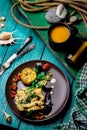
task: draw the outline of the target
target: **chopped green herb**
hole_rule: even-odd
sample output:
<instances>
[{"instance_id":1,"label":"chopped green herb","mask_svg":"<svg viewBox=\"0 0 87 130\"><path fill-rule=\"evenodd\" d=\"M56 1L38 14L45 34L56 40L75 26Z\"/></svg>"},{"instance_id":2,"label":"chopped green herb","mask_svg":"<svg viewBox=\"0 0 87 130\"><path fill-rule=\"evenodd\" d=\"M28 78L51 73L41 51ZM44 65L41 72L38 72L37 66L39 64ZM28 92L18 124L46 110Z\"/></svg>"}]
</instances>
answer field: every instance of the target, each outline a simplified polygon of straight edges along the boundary
<instances>
[{"instance_id":1,"label":"chopped green herb","mask_svg":"<svg viewBox=\"0 0 87 130\"><path fill-rule=\"evenodd\" d=\"M33 110L29 110L31 111L26 112L26 116L30 116L28 115L32 114Z\"/></svg>"},{"instance_id":2,"label":"chopped green herb","mask_svg":"<svg viewBox=\"0 0 87 130\"><path fill-rule=\"evenodd\" d=\"M29 97L33 98L37 97L36 93L31 93L33 94Z\"/></svg>"},{"instance_id":3,"label":"chopped green herb","mask_svg":"<svg viewBox=\"0 0 87 130\"><path fill-rule=\"evenodd\" d=\"M20 104L21 103L22 104L26 104L26 100L21 100Z\"/></svg>"},{"instance_id":4,"label":"chopped green herb","mask_svg":"<svg viewBox=\"0 0 87 130\"><path fill-rule=\"evenodd\" d=\"M41 87L44 85L39 82L36 84L36 87L40 88Z\"/></svg>"},{"instance_id":5,"label":"chopped green herb","mask_svg":"<svg viewBox=\"0 0 87 130\"><path fill-rule=\"evenodd\" d=\"M40 80L45 79L45 78L44 74L40 73L37 75L37 79Z\"/></svg>"},{"instance_id":6,"label":"chopped green herb","mask_svg":"<svg viewBox=\"0 0 87 130\"><path fill-rule=\"evenodd\" d=\"M29 94L26 100L26 103L30 103L31 99Z\"/></svg>"},{"instance_id":7,"label":"chopped green herb","mask_svg":"<svg viewBox=\"0 0 87 130\"><path fill-rule=\"evenodd\" d=\"M37 73L39 72L37 68L32 69Z\"/></svg>"}]
</instances>

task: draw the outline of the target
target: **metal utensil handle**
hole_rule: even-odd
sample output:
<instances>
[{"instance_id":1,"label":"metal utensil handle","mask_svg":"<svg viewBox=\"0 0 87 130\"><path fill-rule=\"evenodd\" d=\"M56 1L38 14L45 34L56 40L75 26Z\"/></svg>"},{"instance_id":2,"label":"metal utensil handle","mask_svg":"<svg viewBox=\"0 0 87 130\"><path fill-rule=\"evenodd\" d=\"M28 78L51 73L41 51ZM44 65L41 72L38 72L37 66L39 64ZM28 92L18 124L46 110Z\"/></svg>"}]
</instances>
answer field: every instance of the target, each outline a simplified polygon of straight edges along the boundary
<instances>
[{"instance_id":1,"label":"metal utensil handle","mask_svg":"<svg viewBox=\"0 0 87 130\"><path fill-rule=\"evenodd\" d=\"M32 50L33 48L34 50L35 44L31 44L31 45L18 55L19 56L23 55L28 52Z\"/></svg>"},{"instance_id":2,"label":"metal utensil handle","mask_svg":"<svg viewBox=\"0 0 87 130\"><path fill-rule=\"evenodd\" d=\"M10 66L10 63L14 61L13 60L17 57L17 54L15 52L4 64L5 68L6 67Z\"/></svg>"},{"instance_id":3,"label":"metal utensil handle","mask_svg":"<svg viewBox=\"0 0 87 130\"><path fill-rule=\"evenodd\" d=\"M31 35L30 37L28 37L24 43L19 49L16 53L18 55L22 50L32 39Z\"/></svg>"},{"instance_id":4,"label":"metal utensil handle","mask_svg":"<svg viewBox=\"0 0 87 130\"><path fill-rule=\"evenodd\" d=\"M10 65L13 61L18 55L19 53L20 55L20 53L25 46L32 40L32 37L28 37L24 43L17 52L12 55L4 64L4 65L6 68L10 66Z\"/></svg>"}]
</instances>

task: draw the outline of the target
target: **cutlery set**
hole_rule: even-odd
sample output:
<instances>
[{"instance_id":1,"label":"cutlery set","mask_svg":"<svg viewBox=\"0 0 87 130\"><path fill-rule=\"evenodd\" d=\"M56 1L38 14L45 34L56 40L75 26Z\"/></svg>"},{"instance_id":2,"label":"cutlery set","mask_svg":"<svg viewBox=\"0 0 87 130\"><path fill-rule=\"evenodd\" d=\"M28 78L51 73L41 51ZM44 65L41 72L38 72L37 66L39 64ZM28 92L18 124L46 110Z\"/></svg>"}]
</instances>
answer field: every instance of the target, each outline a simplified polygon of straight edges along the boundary
<instances>
[{"instance_id":1,"label":"cutlery set","mask_svg":"<svg viewBox=\"0 0 87 130\"><path fill-rule=\"evenodd\" d=\"M17 57L21 56L27 53L27 52L29 52L35 48L35 44L31 44L29 47L26 48L25 50L23 50L26 45L32 41L32 37L31 36L26 39L22 46L19 48L17 52L14 53L10 58L8 58L8 60L3 65L1 65L1 67L0 67L0 75L2 75L5 70L10 67L11 64ZM23 50L23 51L22 50Z\"/></svg>"}]
</instances>

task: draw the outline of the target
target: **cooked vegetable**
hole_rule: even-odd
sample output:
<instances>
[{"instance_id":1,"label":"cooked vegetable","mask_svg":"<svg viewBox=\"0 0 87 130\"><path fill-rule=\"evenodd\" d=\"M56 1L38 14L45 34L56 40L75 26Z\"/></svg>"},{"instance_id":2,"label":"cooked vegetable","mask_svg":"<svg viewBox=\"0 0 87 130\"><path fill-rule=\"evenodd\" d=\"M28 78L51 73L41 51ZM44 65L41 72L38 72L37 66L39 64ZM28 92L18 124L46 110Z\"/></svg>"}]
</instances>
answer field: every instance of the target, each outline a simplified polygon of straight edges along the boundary
<instances>
[{"instance_id":1,"label":"cooked vegetable","mask_svg":"<svg viewBox=\"0 0 87 130\"><path fill-rule=\"evenodd\" d=\"M50 64L46 63L47 64L37 63L36 63L35 67L32 69L28 67L25 67L21 72L16 75L18 76L14 76L12 80L12 85L10 86L11 94L10 92L11 97L15 99L15 102L19 111L26 112L26 116L27 115L33 114L31 113L38 110L40 111L41 110L45 110L45 107L48 108L47 104L48 102L46 99L45 95L43 95L43 90L45 93L50 91L53 88L46 88L47 82L50 81L52 75L51 72L47 71L50 69ZM28 85L22 88L23 89L17 89L17 83L20 79L25 85L27 84ZM44 117L43 113L37 113L36 115L35 113L35 118L37 119L44 118Z\"/></svg>"},{"instance_id":2,"label":"cooked vegetable","mask_svg":"<svg viewBox=\"0 0 87 130\"><path fill-rule=\"evenodd\" d=\"M44 71L48 71L50 68L51 67L49 63L45 63L42 68L43 68Z\"/></svg>"},{"instance_id":3,"label":"cooked vegetable","mask_svg":"<svg viewBox=\"0 0 87 130\"><path fill-rule=\"evenodd\" d=\"M42 88L37 88L31 89L30 87L30 89L26 87L25 87L21 90L17 90L17 93L15 97L15 102L17 106L20 111L27 111L28 112L32 110L32 111L41 110L44 108L44 100L45 98L42 92Z\"/></svg>"}]
</instances>

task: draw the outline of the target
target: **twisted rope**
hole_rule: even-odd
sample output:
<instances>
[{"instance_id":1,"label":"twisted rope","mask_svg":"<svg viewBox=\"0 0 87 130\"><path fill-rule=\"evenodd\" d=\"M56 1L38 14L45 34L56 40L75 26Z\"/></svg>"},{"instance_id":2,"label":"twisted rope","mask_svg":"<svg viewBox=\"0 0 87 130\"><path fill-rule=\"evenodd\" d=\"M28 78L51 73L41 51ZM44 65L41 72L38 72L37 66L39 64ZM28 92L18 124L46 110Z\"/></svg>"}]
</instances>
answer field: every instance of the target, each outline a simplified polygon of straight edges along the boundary
<instances>
[{"instance_id":1,"label":"twisted rope","mask_svg":"<svg viewBox=\"0 0 87 130\"><path fill-rule=\"evenodd\" d=\"M61 3L66 4L78 12L81 16L83 20L85 25L87 26L87 1L85 0L36 0L32 2L27 0L19 0L18 2L14 3L11 9L11 13L16 22L17 22L22 25L29 28L36 29L47 29L50 27L48 26L37 26L25 24L18 19L15 15L14 11L16 7L20 6L24 11L29 12L35 12L46 11L50 8L56 6Z\"/></svg>"}]
</instances>

